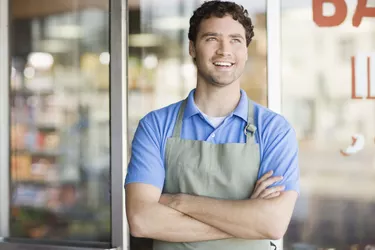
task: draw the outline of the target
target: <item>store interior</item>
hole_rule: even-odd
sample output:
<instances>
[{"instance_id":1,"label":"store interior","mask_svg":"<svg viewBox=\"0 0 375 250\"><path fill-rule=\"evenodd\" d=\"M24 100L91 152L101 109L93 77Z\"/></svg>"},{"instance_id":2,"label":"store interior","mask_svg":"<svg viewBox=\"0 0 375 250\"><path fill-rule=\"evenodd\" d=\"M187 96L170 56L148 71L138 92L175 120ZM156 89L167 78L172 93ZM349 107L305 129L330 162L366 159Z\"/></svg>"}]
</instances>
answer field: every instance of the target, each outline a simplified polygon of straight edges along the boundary
<instances>
[{"instance_id":1,"label":"store interior","mask_svg":"<svg viewBox=\"0 0 375 250\"><path fill-rule=\"evenodd\" d=\"M44 1L10 0L10 11L11 76L10 89L10 158L11 166L10 237L54 241L111 242L110 187L109 71L109 1Z\"/></svg>"}]
</instances>

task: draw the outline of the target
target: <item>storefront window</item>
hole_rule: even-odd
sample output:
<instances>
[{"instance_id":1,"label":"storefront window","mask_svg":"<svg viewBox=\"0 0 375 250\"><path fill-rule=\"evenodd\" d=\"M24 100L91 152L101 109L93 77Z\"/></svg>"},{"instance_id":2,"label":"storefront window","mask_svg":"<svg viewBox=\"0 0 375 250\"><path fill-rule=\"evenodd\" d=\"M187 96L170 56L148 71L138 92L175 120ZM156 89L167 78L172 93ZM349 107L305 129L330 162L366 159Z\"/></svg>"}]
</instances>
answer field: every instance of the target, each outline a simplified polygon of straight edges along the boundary
<instances>
[{"instance_id":1,"label":"storefront window","mask_svg":"<svg viewBox=\"0 0 375 250\"><path fill-rule=\"evenodd\" d=\"M374 14L375 1L325 1L317 0L300 2L283 0L281 29L282 39L282 112L296 129L300 146L301 192L288 232L284 240L285 249L374 249L375 245L375 102L375 67L374 46L375 18ZM363 12L363 8L372 8L372 10ZM363 18L357 18L364 14Z\"/></svg>"},{"instance_id":2,"label":"storefront window","mask_svg":"<svg viewBox=\"0 0 375 250\"><path fill-rule=\"evenodd\" d=\"M45 1L10 0L11 35L10 39L11 49L10 122L10 172L11 176L10 227L10 237L42 240L67 241L111 242L110 185L110 147L109 70L109 1Z\"/></svg>"}]
</instances>

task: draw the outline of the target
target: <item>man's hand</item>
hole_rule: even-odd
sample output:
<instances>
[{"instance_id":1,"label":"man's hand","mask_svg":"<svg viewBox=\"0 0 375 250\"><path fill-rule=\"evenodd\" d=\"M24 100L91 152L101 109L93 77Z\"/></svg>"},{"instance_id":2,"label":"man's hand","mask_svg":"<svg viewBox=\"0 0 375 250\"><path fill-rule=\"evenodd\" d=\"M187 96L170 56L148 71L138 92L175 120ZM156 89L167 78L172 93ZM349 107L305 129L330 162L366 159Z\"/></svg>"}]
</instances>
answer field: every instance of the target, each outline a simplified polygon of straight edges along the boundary
<instances>
[{"instance_id":1,"label":"man's hand","mask_svg":"<svg viewBox=\"0 0 375 250\"><path fill-rule=\"evenodd\" d=\"M250 198L253 199L258 199L256 198L265 199L269 199L273 198L278 197L285 188L284 186L277 186L269 188L268 187L273 184L283 179L283 177L281 176L273 176L272 178L273 171L271 170L264 175L257 181L253 192Z\"/></svg>"}]
</instances>

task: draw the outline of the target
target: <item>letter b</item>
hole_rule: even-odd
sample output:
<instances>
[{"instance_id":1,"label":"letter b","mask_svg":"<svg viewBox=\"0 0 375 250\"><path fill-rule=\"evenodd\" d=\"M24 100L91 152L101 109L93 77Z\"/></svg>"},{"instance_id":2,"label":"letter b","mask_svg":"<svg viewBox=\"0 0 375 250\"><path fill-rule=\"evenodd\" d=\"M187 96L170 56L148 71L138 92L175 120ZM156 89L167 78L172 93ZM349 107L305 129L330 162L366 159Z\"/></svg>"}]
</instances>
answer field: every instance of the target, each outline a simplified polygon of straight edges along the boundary
<instances>
[{"instance_id":1,"label":"letter b","mask_svg":"<svg viewBox=\"0 0 375 250\"><path fill-rule=\"evenodd\" d=\"M330 27L337 26L344 22L345 19L347 14L347 6L345 2L345 0L313 0L313 19L316 24L321 27ZM323 13L323 4L325 3L330 3L334 5L335 7L335 11L334 15L330 16L324 16Z\"/></svg>"}]
</instances>

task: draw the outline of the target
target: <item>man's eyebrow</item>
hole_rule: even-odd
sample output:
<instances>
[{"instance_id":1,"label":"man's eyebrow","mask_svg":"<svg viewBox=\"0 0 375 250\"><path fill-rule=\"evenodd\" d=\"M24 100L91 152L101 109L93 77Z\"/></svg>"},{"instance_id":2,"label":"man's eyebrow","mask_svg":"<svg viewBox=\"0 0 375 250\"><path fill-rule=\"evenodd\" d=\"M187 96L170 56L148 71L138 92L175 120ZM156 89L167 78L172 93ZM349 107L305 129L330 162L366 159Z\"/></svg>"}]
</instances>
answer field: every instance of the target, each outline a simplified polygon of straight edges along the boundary
<instances>
[{"instance_id":1,"label":"man's eyebrow","mask_svg":"<svg viewBox=\"0 0 375 250\"><path fill-rule=\"evenodd\" d=\"M229 35L230 37L235 38L240 38L244 40L244 37L240 34L233 34Z\"/></svg>"},{"instance_id":2,"label":"man's eyebrow","mask_svg":"<svg viewBox=\"0 0 375 250\"><path fill-rule=\"evenodd\" d=\"M220 36L221 34L214 32L209 32L205 33L200 37L204 38L210 36Z\"/></svg>"}]
</instances>

